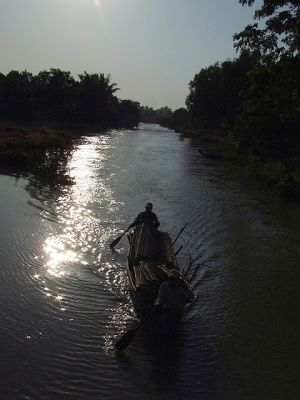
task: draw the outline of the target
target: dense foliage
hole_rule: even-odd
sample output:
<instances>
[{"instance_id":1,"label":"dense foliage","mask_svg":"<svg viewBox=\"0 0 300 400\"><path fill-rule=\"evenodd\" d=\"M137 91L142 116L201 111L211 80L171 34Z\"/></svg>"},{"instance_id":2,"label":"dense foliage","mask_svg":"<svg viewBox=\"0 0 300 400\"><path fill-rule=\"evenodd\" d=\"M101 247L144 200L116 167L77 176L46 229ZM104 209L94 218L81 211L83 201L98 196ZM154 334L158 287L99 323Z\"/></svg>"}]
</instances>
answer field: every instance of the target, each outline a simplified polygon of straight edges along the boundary
<instances>
[{"instance_id":1,"label":"dense foliage","mask_svg":"<svg viewBox=\"0 0 300 400\"><path fill-rule=\"evenodd\" d=\"M242 32L234 35L234 45L241 52L238 58L215 64L201 70L189 84L190 91L186 101L187 109L185 116L185 121L181 121L180 125L203 134L203 130L218 131L220 135L227 137L227 141L237 154L245 154L263 161L270 160L286 162L299 155L300 143L299 137L300 127L300 5L299 1L265 0L260 3L260 8L255 11L254 17L261 20L259 24L248 25ZM242 5L252 6L256 0L239 0ZM179 128L175 120L178 110L173 115L172 122L168 124Z\"/></svg>"},{"instance_id":2,"label":"dense foliage","mask_svg":"<svg viewBox=\"0 0 300 400\"><path fill-rule=\"evenodd\" d=\"M190 92L187 98L186 103L190 115L192 127L199 128L213 129L232 126L240 107L240 92L246 88L248 81L247 73L257 64L257 58L248 52L243 52L239 58L232 61L228 60L222 63L217 63L200 71L189 84Z\"/></svg>"},{"instance_id":3,"label":"dense foliage","mask_svg":"<svg viewBox=\"0 0 300 400\"><path fill-rule=\"evenodd\" d=\"M259 27L258 23L247 25L244 31L234 35L235 44L236 48L241 49L247 48L253 52L258 54L262 62L275 62L282 57L292 57L300 52L300 5L299 0L285 1L287 0L263 0L260 8L255 11L254 18L263 22L263 27ZM238 0L243 5L252 6L257 0Z\"/></svg>"},{"instance_id":4,"label":"dense foliage","mask_svg":"<svg viewBox=\"0 0 300 400\"><path fill-rule=\"evenodd\" d=\"M294 180L300 181L300 73L300 0L289 1L283 0L261 0L253 17L260 22L248 26L241 32L234 35L234 46L240 53L237 58L212 65L201 70L189 84L189 93L186 100L187 109L179 109L174 112L166 125L175 129L204 138L207 142L216 143L216 138L220 145L227 149L230 155L247 161L259 176L266 177L269 182L278 186L281 192L295 197L295 190L300 198L300 184ZM253 6L256 0L238 0L243 5Z\"/></svg>"},{"instance_id":5,"label":"dense foliage","mask_svg":"<svg viewBox=\"0 0 300 400\"><path fill-rule=\"evenodd\" d=\"M57 69L50 69L50 71L42 71L36 75L28 72L11 71L6 75L0 73L0 121L8 120L25 122L40 121L94 125L100 128L115 127L133 127L139 124L139 104L129 100L120 100L114 95L118 89L115 83L111 83L109 75L84 73L79 75L79 80L75 80L71 73Z\"/></svg>"}]
</instances>

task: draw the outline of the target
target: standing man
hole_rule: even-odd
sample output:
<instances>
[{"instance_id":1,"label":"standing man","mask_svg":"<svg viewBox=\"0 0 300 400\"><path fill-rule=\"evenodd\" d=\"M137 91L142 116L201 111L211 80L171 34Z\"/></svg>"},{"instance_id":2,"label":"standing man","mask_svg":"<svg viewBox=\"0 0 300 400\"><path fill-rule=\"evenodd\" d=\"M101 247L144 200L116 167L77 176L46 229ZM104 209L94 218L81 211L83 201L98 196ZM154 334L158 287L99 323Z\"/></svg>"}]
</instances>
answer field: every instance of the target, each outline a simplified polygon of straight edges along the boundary
<instances>
[{"instance_id":1,"label":"standing man","mask_svg":"<svg viewBox=\"0 0 300 400\"><path fill-rule=\"evenodd\" d=\"M129 226L132 227L144 224L151 227L158 228L160 224L156 215L152 210L153 209L153 205L151 202L147 202L145 206L145 211L141 212L135 219L133 223Z\"/></svg>"}]
</instances>

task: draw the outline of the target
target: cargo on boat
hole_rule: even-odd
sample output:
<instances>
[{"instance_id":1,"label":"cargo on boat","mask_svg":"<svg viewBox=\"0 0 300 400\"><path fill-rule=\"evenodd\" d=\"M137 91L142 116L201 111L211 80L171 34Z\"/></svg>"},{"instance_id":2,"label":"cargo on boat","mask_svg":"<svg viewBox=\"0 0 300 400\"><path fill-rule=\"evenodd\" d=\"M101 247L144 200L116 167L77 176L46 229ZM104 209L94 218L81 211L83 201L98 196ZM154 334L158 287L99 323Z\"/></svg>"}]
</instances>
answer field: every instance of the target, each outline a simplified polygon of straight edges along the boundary
<instances>
[{"instance_id":1,"label":"cargo on boat","mask_svg":"<svg viewBox=\"0 0 300 400\"><path fill-rule=\"evenodd\" d=\"M143 323L146 328L166 335L180 320L181 313L175 304L174 308L170 299L176 291L171 289L171 293L167 295L163 303L168 303L168 307L164 307L164 304L155 311L155 305L161 292L162 284L168 282L170 275L174 270L178 271L178 275L181 279L181 285L186 287L189 292L188 285L183 276L180 272L172 244L171 238L167 232L162 232L152 227L144 225L137 225L134 229L128 236L130 246L128 256L127 269L129 281L129 287L131 296L137 315ZM177 302L182 299L178 295Z\"/></svg>"}]
</instances>

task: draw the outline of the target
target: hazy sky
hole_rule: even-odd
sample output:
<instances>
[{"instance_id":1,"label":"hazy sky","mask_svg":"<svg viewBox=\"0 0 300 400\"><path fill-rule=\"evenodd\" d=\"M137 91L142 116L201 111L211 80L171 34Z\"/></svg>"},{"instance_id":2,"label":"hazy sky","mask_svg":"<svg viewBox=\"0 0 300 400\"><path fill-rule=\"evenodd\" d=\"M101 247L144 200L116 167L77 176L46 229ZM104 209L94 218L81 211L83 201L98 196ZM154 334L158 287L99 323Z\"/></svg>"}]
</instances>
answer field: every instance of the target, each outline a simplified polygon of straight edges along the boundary
<instances>
[{"instance_id":1,"label":"hazy sky","mask_svg":"<svg viewBox=\"0 0 300 400\"><path fill-rule=\"evenodd\" d=\"M233 34L242 30L247 24L252 22L253 8L242 7L237 0L0 0L0 72L6 73L13 69L18 70L27 70L34 73L53 67L71 71L74 76L84 71L110 73L113 82L117 83L120 90L117 95L122 99L128 98L156 108L167 105L174 109L183 106L188 92L188 83L201 68L235 56L232 39Z\"/></svg>"}]
</instances>

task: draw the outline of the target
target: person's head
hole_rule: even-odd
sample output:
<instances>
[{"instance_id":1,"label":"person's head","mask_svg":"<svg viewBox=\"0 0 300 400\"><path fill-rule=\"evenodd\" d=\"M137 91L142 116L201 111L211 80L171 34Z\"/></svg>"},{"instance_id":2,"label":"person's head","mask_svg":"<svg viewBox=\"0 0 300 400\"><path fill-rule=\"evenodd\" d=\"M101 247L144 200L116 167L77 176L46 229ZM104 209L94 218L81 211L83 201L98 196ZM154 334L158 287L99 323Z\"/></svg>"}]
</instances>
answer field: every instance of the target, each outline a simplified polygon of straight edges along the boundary
<instances>
[{"instance_id":1,"label":"person's head","mask_svg":"<svg viewBox=\"0 0 300 400\"><path fill-rule=\"evenodd\" d=\"M153 207L153 204L151 202L147 202L145 205L146 212L147 211L151 211Z\"/></svg>"}]
</instances>

